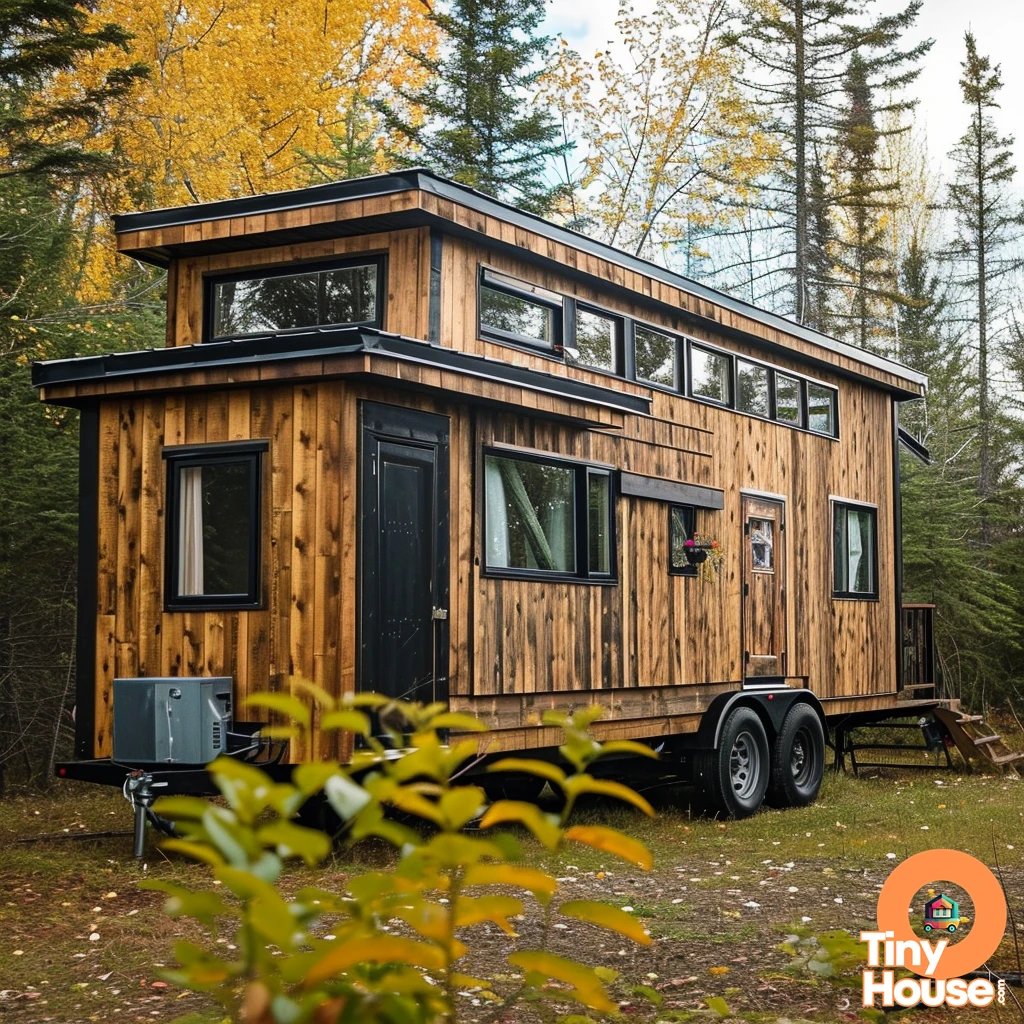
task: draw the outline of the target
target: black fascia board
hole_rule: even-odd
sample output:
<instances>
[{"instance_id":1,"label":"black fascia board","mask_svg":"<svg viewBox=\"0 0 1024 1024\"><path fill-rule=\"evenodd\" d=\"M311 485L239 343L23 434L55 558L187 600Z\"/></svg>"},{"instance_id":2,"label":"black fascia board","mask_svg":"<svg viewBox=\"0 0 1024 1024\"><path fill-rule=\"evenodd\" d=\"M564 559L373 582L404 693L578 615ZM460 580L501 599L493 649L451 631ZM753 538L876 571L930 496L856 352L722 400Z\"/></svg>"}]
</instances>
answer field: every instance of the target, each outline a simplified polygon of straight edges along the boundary
<instances>
[{"instance_id":1,"label":"black fascia board","mask_svg":"<svg viewBox=\"0 0 1024 1024\"><path fill-rule=\"evenodd\" d=\"M625 252L569 228L563 227L423 168L411 169L323 184L295 190L152 211L114 216L115 232L151 230L228 217L265 214L353 199L368 198L416 189L465 206L485 216L491 216L547 238L613 262L767 326L888 373L901 376L925 388L927 376L883 357L833 338L720 291L701 284L640 257Z\"/></svg>"},{"instance_id":2,"label":"black fascia board","mask_svg":"<svg viewBox=\"0 0 1024 1024\"><path fill-rule=\"evenodd\" d=\"M897 432L897 440L906 450L917 458L925 465L931 465L932 459L929 450L903 427L898 427Z\"/></svg>"},{"instance_id":3,"label":"black fascia board","mask_svg":"<svg viewBox=\"0 0 1024 1024\"><path fill-rule=\"evenodd\" d=\"M345 355L377 353L498 382L540 391L641 415L649 415L651 402L649 398L501 361L367 328L350 327L284 333L218 342L33 363L31 380L35 386L88 383L114 379L152 376L165 373L238 366L260 361L277 362Z\"/></svg>"}]
</instances>

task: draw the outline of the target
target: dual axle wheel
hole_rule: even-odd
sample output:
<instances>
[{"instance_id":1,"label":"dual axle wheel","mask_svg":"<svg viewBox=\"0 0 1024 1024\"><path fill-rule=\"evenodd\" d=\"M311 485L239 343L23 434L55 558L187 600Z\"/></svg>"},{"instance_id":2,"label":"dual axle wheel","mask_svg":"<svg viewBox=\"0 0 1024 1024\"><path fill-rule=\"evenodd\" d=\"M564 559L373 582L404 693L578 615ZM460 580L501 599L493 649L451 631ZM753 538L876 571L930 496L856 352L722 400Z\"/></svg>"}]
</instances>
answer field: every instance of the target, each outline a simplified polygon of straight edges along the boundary
<instances>
[{"instance_id":1,"label":"dual axle wheel","mask_svg":"<svg viewBox=\"0 0 1024 1024\"><path fill-rule=\"evenodd\" d=\"M755 813L764 801L775 807L800 807L811 803L817 796L823 777L825 744L821 722L814 710L806 704L797 703L789 710L774 740L770 745L762 720L750 707L735 707L722 722L717 748L698 754L698 777L715 809L727 817L742 818Z\"/></svg>"}]
</instances>

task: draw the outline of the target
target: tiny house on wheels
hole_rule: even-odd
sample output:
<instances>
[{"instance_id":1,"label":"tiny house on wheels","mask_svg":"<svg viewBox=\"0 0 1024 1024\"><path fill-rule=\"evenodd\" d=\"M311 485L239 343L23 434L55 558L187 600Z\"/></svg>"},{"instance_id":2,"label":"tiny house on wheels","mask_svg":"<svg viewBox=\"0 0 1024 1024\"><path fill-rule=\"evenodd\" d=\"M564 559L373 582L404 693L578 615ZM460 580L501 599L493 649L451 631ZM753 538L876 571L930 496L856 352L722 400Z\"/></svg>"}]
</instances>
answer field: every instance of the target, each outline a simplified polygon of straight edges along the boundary
<instances>
[{"instance_id":1,"label":"tiny house on wheels","mask_svg":"<svg viewBox=\"0 0 1024 1024\"><path fill-rule=\"evenodd\" d=\"M559 736L539 723L543 710L604 705L596 736L644 740L662 752L658 771L700 782L724 814L751 814L765 797L788 806L812 801L822 778L826 729L851 715L906 709L901 611L897 405L925 393L921 375L420 169L283 192L116 217L118 250L168 271L166 348L37 363L33 376L44 400L81 410L81 556L75 761L59 766L65 776L122 784L127 766L144 766L173 789L199 786L202 765L221 751L260 745L237 736L245 696L306 676L335 694L366 690L447 704L486 722L482 752L553 751ZM314 736L308 749L294 743L285 761L344 756L333 735Z\"/></svg>"}]
</instances>

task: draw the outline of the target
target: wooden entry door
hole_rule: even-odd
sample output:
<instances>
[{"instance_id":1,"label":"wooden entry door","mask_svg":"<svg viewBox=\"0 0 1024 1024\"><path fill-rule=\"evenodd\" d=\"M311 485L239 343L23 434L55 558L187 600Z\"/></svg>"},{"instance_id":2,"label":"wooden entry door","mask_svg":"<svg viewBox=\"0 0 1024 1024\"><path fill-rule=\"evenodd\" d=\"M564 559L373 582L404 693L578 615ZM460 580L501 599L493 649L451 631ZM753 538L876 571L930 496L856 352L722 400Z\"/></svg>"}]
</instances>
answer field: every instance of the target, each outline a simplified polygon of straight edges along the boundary
<instances>
[{"instance_id":1,"label":"wooden entry door","mask_svg":"<svg viewBox=\"0 0 1024 1024\"><path fill-rule=\"evenodd\" d=\"M449 420L445 417L367 402L362 404L360 491L360 616L359 688L397 698L426 702L448 699L448 566L449 530L448 497Z\"/></svg>"},{"instance_id":2,"label":"wooden entry door","mask_svg":"<svg viewBox=\"0 0 1024 1024\"><path fill-rule=\"evenodd\" d=\"M782 501L750 496L743 496L743 561L742 614L744 645L744 678L756 681L758 677L780 677L786 675L785 548L783 532L785 528L785 506Z\"/></svg>"}]
</instances>

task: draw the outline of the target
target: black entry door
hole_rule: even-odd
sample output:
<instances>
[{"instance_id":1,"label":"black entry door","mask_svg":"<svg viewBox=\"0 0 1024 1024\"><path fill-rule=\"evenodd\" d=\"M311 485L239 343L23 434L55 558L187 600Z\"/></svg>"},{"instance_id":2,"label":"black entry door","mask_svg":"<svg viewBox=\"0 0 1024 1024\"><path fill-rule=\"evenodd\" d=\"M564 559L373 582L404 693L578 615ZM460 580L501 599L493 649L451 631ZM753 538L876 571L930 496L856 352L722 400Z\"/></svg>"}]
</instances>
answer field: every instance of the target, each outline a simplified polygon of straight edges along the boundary
<instances>
[{"instance_id":1,"label":"black entry door","mask_svg":"<svg viewBox=\"0 0 1024 1024\"><path fill-rule=\"evenodd\" d=\"M427 702L447 699L448 639L448 451L449 421L445 417L363 402L361 447L360 640L360 688L397 698Z\"/></svg>"}]
</instances>

